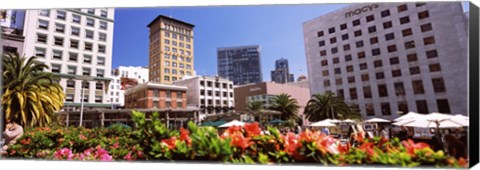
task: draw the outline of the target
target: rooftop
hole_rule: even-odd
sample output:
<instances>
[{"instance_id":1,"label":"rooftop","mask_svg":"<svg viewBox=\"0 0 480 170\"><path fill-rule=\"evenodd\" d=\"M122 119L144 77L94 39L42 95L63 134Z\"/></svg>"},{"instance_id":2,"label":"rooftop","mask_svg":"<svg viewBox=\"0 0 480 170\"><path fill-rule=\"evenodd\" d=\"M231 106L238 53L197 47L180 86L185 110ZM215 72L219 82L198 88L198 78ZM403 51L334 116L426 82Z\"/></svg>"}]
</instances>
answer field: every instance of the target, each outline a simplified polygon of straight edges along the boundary
<instances>
[{"instance_id":1,"label":"rooftop","mask_svg":"<svg viewBox=\"0 0 480 170\"><path fill-rule=\"evenodd\" d=\"M196 26L187 22L183 21L170 17L164 15L160 15L158 16L152 21L147 25L149 27L158 20L161 19L166 19L181 23L192 27L192 28Z\"/></svg>"}]
</instances>

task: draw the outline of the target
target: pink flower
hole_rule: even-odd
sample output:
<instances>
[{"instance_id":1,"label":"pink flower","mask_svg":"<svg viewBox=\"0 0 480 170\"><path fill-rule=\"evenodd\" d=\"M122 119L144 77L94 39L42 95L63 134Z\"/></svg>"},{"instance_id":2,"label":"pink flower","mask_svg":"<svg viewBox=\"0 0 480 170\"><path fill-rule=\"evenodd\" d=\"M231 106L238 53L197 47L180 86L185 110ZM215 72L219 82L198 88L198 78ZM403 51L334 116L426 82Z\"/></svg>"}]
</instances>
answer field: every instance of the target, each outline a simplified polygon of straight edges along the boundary
<instances>
[{"instance_id":1,"label":"pink flower","mask_svg":"<svg viewBox=\"0 0 480 170\"><path fill-rule=\"evenodd\" d=\"M132 152L129 152L128 154L123 157L123 159L131 161L129 160L132 160L131 155Z\"/></svg>"},{"instance_id":2,"label":"pink flower","mask_svg":"<svg viewBox=\"0 0 480 170\"><path fill-rule=\"evenodd\" d=\"M115 149L119 147L119 143L118 142L114 144L113 147Z\"/></svg>"}]
</instances>

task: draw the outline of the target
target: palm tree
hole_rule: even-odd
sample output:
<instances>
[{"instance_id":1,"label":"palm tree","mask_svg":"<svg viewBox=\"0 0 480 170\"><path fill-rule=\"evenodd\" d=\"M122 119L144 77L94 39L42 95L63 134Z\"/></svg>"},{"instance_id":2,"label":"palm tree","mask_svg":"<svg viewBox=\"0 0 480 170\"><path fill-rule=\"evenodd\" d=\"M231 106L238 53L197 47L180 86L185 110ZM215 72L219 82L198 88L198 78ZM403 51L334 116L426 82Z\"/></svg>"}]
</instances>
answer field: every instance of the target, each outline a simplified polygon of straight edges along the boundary
<instances>
[{"instance_id":1,"label":"palm tree","mask_svg":"<svg viewBox=\"0 0 480 170\"><path fill-rule=\"evenodd\" d=\"M278 111L282 113L281 118L283 120L293 120L296 122L300 121L299 120L299 116L297 114L300 107L296 99L291 98L291 96L287 94L283 93L278 95L271 99L270 103L271 103L270 109Z\"/></svg>"},{"instance_id":2,"label":"palm tree","mask_svg":"<svg viewBox=\"0 0 480 170\"><path fill-rule=\"evenodd\" d=\"M4 116L5 120L9 120L17 123L23 126L49 126L52 122L52 117L54 117L55 112L60 110L63 106L63 100L65 99L65 95L61 86L53 80L58 79L52 74L47 72L43 72L44 69L48 69L48 66L35 60L35 57L25 58L27 57L21 57L17 54L10 54L4 54L3 61L3 70L2 105L4 109Z\"/></svg>"},{"instance_id":3,"label":"palm tree","mask_svg":"<svg viewBox=\"0 0 480 170\"><path fill-rule=\"evenodd\" d=\"M342 119L353 118L358 119L359 113L352 110L350 106L343 100L332 93L327 93L325 94L314 94L307 104L304 112L306 115L306 117L309 121L314 122L326 119L326 118L337 119Z\"/></svg>"},{"instance_id":4,"label":"palm tree","mask_svg":"<svg viewBox=\"0 0 480 170\"><path fill-rule=\"evenodd\" d=\"M245 109L250 112L259 112L263 110L264 110L264 106L263 102L259 101L250 101L247 105Z\"/></svg>"}]
</instances>

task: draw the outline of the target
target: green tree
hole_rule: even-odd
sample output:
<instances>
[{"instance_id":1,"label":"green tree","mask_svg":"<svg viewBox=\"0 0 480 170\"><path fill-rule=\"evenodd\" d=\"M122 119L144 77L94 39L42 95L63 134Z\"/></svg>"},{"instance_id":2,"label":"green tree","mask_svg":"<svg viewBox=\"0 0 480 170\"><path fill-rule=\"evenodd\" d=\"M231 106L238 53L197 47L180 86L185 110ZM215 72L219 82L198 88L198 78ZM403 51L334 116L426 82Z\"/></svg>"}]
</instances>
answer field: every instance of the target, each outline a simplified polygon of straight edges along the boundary
<instances>
[{"instance_id":1,"label":"green tree","mask_svg":"<svg viewBox=\"0 0 480 170\"><path fill-rule=\"evenodd\" d=\"M293 122L300 123L300 119L298 115L298 111L300 107L296 99L291 98L291 96L287 94L283 93L272 98L270 102L271 105L270 108L272 110L278 111L282 113L281 118L283 120L290 120Z\"/></svg>"},{"instance_id":2,"label":"green tree","mask_svg":"<svg viewBox=\"0 0 480 170\"><path fill-rule=\"evenodd\" d=\"M336 96L332 93L328 93L324 94L314 94L308 102L306 107L304 113L306 117L310 122L314 122L326 119L328 118L333 119L359 119L361 118L360 114L356 111L342 99Z\"/></svg>"},{"instance_id":3,"label":"green tree","mask_svg":"<svg viewBox=\"0 0 480 170\"><path fill-rule=\"evenodd\" d=\"M3 72L2 103L4 111L4 116L5 120L13 121L23 126L49 126L52 122L55 112L60 110L63 106L63 100L65 99L65 95L61 86L56 82L54 80L59 78L48 72L43 72L44 69L48 69L48 66L39 62L33 57L27 58L18 56L20 55L10 53L3 56Z\"/></svg>"},{"instance_id":4,"label":"green tree","mask_svg":"<svg viewBox=\"0 0 480 170\"><path fill-rule=\"evenodd\" d=\"M264 106L263 102L259 101L250 101L247 105L245 109L249 112L260 112L260 111L264 110Z\"/></svg>"}]
</instances>

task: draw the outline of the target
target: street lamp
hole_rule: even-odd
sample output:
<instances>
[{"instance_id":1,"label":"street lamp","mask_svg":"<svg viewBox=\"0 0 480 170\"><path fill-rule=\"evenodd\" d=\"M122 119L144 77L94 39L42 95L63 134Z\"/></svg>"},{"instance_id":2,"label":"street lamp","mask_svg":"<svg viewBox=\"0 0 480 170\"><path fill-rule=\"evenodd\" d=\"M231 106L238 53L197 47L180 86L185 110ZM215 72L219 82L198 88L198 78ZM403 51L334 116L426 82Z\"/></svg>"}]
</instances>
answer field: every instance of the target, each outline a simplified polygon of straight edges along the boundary
<instances>
[{"instance_id":1,"label":"street lamp","mask_svg":"<svg viewBox=\"0 0 480 170\"><path fill-rule=\"evenodd\" d=\"M81 99L80 118L79 127L81 127L83 122L83 118L84 102L84 83L88 83L88 81L90 81L94 80L94 78L87 76L76 76L75 78L79 80L81 80L81 89L82 95Z\"/></svg>"}]
</instances>

